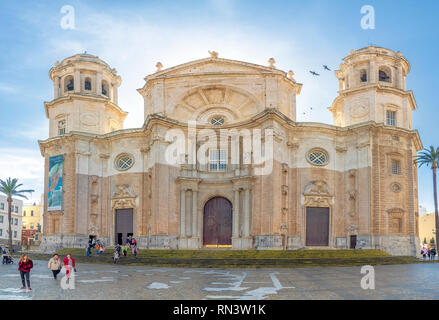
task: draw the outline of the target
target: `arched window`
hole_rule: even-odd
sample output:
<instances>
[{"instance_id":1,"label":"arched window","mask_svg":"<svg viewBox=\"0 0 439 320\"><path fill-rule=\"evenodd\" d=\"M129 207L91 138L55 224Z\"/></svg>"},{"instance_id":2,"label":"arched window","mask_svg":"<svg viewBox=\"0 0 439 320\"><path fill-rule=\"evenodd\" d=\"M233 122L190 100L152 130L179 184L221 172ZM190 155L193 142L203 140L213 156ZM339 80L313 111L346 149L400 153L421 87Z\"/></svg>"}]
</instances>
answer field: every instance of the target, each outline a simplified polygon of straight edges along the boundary
<instances>
[{"instance_id":1,"label":"arched window","mask_svg":"<svg viewBox=\"0 0 439 320\"><path fill-rule=\"evenodd\" d=\"M73 91L74 89L74 81L73 76L67 76L64 81L64 91Z\"/></svg>"},{"instance_id":2,"label":"arched window","mask_svg":"<svg viewBox=\"0 0 439 320\"><path fill-rule=\"evenodd\" d=\"M360 82L363 83L367 82L368 81L367 78L367 71L365 69L361 69L363 70L360 70Z\"/></svg>"},{"instance_id":3,"label":"arched window","mask_svg":"<svg viewBox=\"0 0 439 320\"><path fill-rule=\"evenodd\" d=\"M90 78L86 78L84 84L85 91L86 90L91 91L92 89L91 80Z\"/></svg>"},{"instance_id":4,"label":"arched window","mask_svg":"<svg viewBox=\"0 0 439 320\"><path fill-rule=\"evenodd\" d=\"M379 70L379 81L387 82L391 82L390 71L389 69L385 67L381 67Z\"/></svg>"},{"instance_id":5,"label":"arched window","mask_svg":"<svg viewBox=\"0 0 439 320\"><path fill-rule=\"evenodd\" d=\"M108 97L109 95L109 87L107 81L103 80L105 81L102 81L102 94Z\"/></svg>"}]
</instances>

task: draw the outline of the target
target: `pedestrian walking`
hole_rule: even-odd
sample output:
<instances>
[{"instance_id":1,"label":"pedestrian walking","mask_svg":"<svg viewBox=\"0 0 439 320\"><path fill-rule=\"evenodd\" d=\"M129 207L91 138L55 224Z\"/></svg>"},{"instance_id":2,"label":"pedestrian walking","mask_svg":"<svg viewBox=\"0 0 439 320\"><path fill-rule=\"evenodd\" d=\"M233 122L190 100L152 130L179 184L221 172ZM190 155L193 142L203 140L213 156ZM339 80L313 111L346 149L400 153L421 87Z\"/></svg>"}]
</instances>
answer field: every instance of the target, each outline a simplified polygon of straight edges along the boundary
<instances>
[{"instance_id":1,"label":"pedestrian walking","mask_svg":"<svg viewBox=\"0 0 439 320\"><path fill-rule=\"evenodd\" d=\"M128 252L127 246L126 244L123 248L122 253L123 251L123 256L125 256L126 258L127 254L127 250Z\"/></svg>"},{"instance_id":2,"label":"pedestrian walking","mask_svg":"<svg viewBox=\"0 0 439 320\"><path fill-rule=\"evenodd\" d=\"M48 265L48 269L50 269L52 271L54 279L56 280L57 279L57 275L60 273L61 267L61 262L57 253L54 253L52 258L49 260Z\"/></svg>"},{"instance_id":3,"label":"pedestrian walking","mask_svg":"<svg viewBox=\"0 0 439 320\"><path fill-rule=\"evenodd\" d=\"M99 251L100 249L100 254L103 255L104 251L104 245L102 244L101 243L100 247Z\"/></svg>"},{"instance_id":4,"label":"pedestrian walking","mask_svg":"<svg viewBox=\"0 0 439 320\"><path fill-rule=\"evenodd\" d=\"M133 254L135 258L137 255L137 251L138 253L137 248L137 246L134 246L132 250L132 254Z\"/></svg>"},{"instance_id":5,"label":"pedestrian walking","mask_svg":"<svg viewBox=\"0 0 439 320\"><path fill-rule=\"evenodd\" d=\"M119 260L120 256L119 252L117 251L115 251L113 255L114 264L117 264Z\"/></svg>"},{"instance_id":6,"label":"pedestrian walking","mask_svg":"<svg viewBox=\"0 0 439 320\"><path fill-rule=\"evenodd\" d=\"M76 272L75 262L73 258L72 258L70 254L67 254L67 255L63 260L66 271L66 275L68 279L69 278L72 271Z\"/></svg>"},{"instance_id":7,"label":"pedestrian walking","mask_svg":"<svg viewBox=\"0 0 439 320\"><path fill-rule=\"evenodd\" d=\"M20 275L22 283L22 288L20 289L25 290L26 288L26 284L29 291L31 291L32 290L30 286L30 272L33 267L33 263L32 260L27 257L27 255L23 254L19 262L19 266L18 270L20 271Z\"/></svg>"},{"instance_id":8,"label":"pedestrian walking","mask_svg":"<svg viewBox=\"0 0 439 320\"><path fill-rule=\"evenodd\" d=\"M431 260L435 260L436 253L437 253L435 248L434 247L430 250Z\"/></svg>"}]
</instances>

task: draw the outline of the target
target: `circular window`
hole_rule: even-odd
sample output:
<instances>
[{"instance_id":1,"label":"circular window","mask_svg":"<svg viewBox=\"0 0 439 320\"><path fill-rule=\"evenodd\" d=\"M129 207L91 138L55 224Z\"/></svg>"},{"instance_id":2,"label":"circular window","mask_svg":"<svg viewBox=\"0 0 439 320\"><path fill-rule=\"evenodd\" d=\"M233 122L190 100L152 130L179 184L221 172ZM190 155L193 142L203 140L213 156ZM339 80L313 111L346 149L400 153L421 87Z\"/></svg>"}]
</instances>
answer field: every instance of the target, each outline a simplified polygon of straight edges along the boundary
<instances>
[{"instance_id":1,"label":"circular window","mask_svg":"<svg viewBox=\"0 0 439 320\"><path fill-rule=\"evenodd\" d=\"M217 116L213 117L210 121L211 124L216 126L220 126L224 124L225 120L224 117L220 116Z\"/></svg>"},{"instance_id":2,"label":"circular window","mask_svg":"<svg viewBox=\"0 0 439 320\"><path fill-rule=\"evenodd\" d=\"M396 182L395 182L391 184L391 190L396 193L400 192L402 189L402 188L401 184L400 184Z\"/></svg>"},{"instance_id":3,"label":"circular window","mask_svg":"<svg viewBox=\"0 0 439 320\"><path fill-rule=\"evenodd\" d=\"M128 154L124 153L125 154L120 154L120 155L116 157L115 164L116 169L120 171L124 171L129 169L133 166L134 162L134 160L132 156Z\"/></svg>"},{"instance_id":4,"label":"circular window","mask_svg":"<svg viewBox=\"0 0 439 320\"><path fill-rule=\"evenodd\" d=\"M308 152L307 159L310 163L314 165L321 166L326 165L328 162L329 157L326 151L325 151L321 149L313 149Z\"/></svg>"}]
</instances>

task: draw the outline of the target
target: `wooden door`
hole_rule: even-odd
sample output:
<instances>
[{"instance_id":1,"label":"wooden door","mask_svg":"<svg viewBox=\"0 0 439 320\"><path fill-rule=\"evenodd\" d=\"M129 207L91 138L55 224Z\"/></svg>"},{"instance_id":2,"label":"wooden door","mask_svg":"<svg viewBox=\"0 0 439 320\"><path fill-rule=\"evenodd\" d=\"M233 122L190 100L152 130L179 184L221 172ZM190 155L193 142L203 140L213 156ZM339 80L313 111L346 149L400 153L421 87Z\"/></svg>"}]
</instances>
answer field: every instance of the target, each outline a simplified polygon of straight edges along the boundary
<instances>
[{"instance_id":1,"label":"wooden door","mask_svg":"<svg viewBox=\"0 0 439 320\"><path fill-rule=\"evenodd\" d=\"M115 224L115 241L117 244L120 240L121 235L123 243L128 235L133 233L133 209L118 209L117 211L116 209Z\"/></svg>"},{"instance_id":2,"label":"wooden door","mask_svg":"<svg viewBox=\"0 0 439 320\"><path fill-rule=\"evenodd\" d=\"M357 240L357 235L351 235L350 238L350 249L354 249L356 248Z\"/></svg>"},{"instance_id":3,"label":"wooden door","mask_svg":"<svg viewBox=\"0 0 439 320\"><path fill-rule=\"evenodd\" d=\"M307 207L306 210L306 246L329 246L329 208Z\"/></svg>"},{"instance_id":4,"label":"wooden door","mask_svg":"<svg viewBox=\"0 0 439 320\"><path fill-rule=\"evenodd\" d=\"M209 246L228 245L232 245L232 204L226 199L221 197L217 197L209 200L205 205L204 209L203 232L203 244Z\"/></svg>"}]
</instances>

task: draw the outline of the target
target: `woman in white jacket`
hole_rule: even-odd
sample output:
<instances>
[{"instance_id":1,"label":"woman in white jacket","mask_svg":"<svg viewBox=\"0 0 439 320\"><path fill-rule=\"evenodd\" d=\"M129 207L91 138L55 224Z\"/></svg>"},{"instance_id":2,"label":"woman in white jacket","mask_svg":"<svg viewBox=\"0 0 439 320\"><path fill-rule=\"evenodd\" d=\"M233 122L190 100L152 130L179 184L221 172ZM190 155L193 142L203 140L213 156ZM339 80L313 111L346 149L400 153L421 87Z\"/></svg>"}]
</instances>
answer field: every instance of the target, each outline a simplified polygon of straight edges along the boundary
<instances>
[{"instance_id":1,"label":"woman in white jacket","mask_svg":"<svg viewBox=\"0 0 439 320\"><path fill-rule=\"evenodd\" d=\"M57 279L57 275L60 273L61 267L61 262L57 253L55 253L48 263L48 270L49 268L52 272L55 280Z\"/></svg>"}]
</instances>

